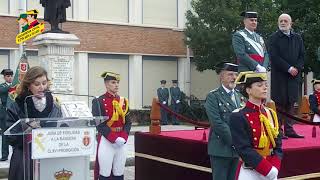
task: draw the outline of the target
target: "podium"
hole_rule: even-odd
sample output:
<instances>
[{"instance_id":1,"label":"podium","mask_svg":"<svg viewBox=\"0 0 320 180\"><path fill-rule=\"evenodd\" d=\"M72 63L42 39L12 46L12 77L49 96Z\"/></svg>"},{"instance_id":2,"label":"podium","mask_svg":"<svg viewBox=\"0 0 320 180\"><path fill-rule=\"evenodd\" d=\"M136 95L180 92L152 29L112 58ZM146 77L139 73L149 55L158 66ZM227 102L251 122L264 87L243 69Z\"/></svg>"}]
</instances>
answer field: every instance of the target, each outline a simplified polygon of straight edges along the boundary
<instances>
[{"instance_id":1,"label":"podium","mask_svg":"<svg viewBox=\"0 0 320 180\"><path fill-rule=\"evenodd\" d=\"M105 117L84 117L82 118L28 118L19 120L4 132L5 135L12 136L16 138L22 138L23 144L23 159L22 161L24 169L24 180L70 180L74 179L79 180L90 180L90 155L93 155L96 149L96 125L104 121Z\"/></svg>"}]
</instances>

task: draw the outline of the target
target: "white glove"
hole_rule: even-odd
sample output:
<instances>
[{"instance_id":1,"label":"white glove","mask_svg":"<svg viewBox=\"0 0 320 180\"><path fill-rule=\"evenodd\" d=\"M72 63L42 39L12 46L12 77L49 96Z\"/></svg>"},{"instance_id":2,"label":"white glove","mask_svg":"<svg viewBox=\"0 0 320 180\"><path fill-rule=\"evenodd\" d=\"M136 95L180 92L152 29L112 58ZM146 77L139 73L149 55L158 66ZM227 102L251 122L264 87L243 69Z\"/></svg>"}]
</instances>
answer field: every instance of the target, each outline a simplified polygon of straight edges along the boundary
<instances>
[{"instance_id":1,"label":"white glove","mask_svg":"<svg viewBox=\"0 0 320 180\"><path fill-rule=\"evenodd\" d=\"M176 100L177 105L179 102L180 104L180 100Z\"/></svg>"},{"instance_id":2,"label":"white glove","mask_svg":"<svg viewBox=\"0 0 320 180\"><path fill-rule=\"evenodd\" d=\"M162 104L166 104L166 101L163 101Z\"/></svg>"},{"instance_id":3,"label":"white glove","mask_svg":"<svg viewBox=\"0 0 320 180\"><path fill-rule=\"evenodd\" d=\"M272 168L267 175L266 178L270 180L276 180L278 175L278 169L276 167L272 166Z\"/></svg>"},{"instance_id":4,"label":"white glove","mask_svg":"<svg viewBox=\"0 0 320 180\"><path fill-rule=\"evenodd\" d=\"M256 67L256 72L266 72L266 68L258 64Z\"/></svg>"},{"instance_id":5,"label":"white glove","mask_svg":"<svg viewBox=\"0 0 320 180\"><path fill-rule=\"evenodd\" d=\"M126 142L126 140L124 138L120 137L118 137L115 141L115 143L119 148L123 146Z\"/></svg>"}]
</instances>

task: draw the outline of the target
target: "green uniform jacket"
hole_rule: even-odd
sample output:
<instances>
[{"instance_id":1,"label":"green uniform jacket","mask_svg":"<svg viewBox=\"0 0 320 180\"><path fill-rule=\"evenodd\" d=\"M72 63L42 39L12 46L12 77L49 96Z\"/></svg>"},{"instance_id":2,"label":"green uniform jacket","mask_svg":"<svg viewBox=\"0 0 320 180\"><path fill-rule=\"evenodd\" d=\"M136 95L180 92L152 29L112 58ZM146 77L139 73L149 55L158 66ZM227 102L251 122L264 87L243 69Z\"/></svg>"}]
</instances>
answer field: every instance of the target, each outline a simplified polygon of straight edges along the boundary
<instances>
[{"instance_id":1,"label":"green uniform jacket","mask_svg":"<svg viewBox=\"0 0 320 180\"><path fill-rule=\"evenodd\" d=\"M0 85L0 128L4 130L6 129L6 125L7 115L6 108L8 95L8 91L10 87L8 84L4 83L3 83L1 84Z\"/></svg>"},{"instance_id":2,"label":"green uniform jacket","mask_svg":"<svg viewBox=\"0 0 320 180\"><path fill-rule=\"evenodd\" d=\"M157 94L159 102L162 103L165 101L166 103L166 105L168 105L169 93L169 92L168 88L161 88L161 87L157 89Z\"/></svg>"},{"instance_id":3,"label":"green uniform jacket","mask_svg":"<svg viewBox=\"0 0 320 180\"><path fill-rule=\"evenodd\" d=\"M238 70L239 72L248 71L255 71L258 64L267 68L269 67L269 58L264 41L262 37L256 33L250 34L247 30L243 29L233 34L232 41L233 48L238 60ZM252 46L249 41L245 39L245 37L240 34L244 34L249 38L255 42L259 43L260 44L262 48L257 48L257 46ZM261 50L259 54L257 49ZM258 59L262 58L258 61L254 59ZM263 54L264 57L259 56Z\"/></svg>"},{"instance_id":4,"label":"green uniform jacket","mask_svg":"<svg viewBox=\"0 0 320 180\"><path fill-rule=\"evenodd\" d=\"M10 86L8 84L4 83L0 84L0 97L1 101L0 104L4 106L5 108L6 106L7 99L8 97L8 93Z\"/></svg>"},{"instance_id":5,"label":"green uniform jacket","mask_svg":"<svg viewBox=\"0 0 320 180\"><path fill-rule=\"evenodd\" d=\"M181 101L181 92L179 87L170 87L171 102L171 104L177 104L176 102L177 100Z\"/></svg>"},{"instance_id":6,"label":"green uniform jacket","mask_svg":"<svg viewBox=\"0 0 320 180\"><path fill-rule=\"evenodd\" d=\"M212 156L231 157L236 157L238 156L233 146L231 134L229 126L229 117L232 112L237 108L233 101L231 99L230 95L226 92L222 86L219 88L211 91L208 95L206 99L205 106L206 112L208 116L211 128L210 129L208 145L208 154ZM235 97L239 107L241 103L241 96L239 92L235 91Z\"/></svg>"}]
</instances>

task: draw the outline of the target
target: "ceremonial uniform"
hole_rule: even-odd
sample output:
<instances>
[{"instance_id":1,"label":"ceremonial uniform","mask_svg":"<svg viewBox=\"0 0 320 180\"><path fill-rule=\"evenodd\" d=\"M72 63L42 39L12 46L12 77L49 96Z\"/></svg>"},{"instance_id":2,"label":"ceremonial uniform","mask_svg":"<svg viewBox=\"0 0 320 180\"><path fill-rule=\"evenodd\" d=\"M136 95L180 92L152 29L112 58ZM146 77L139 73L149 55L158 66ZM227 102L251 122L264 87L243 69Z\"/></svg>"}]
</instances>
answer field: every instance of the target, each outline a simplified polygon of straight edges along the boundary
<instances>
[{"instance_id":1,"label":"ceremonial uniform","mask_svg":"<svg viewBox=\"0 0 320 180\"><path fill-rule=\"evenodd\" d=\"M230 117L230 127L233 143L241 159L240 170L238 176L238 180L276 180L281 165L282 151L281 145L282 145L277 116L276 112L269 108L265 107L262 105L258 106L249 101L244 108L235 110ZM245 80L245 81L251 78L249 75Z\"/></svg>"},{"instance_id":2,"label":"ceremonial uniform","mask_svg":"<svg viewBox=\"0 0 320 180\"><path fill-rule=\"evenodd\" d=\"M313 94L310 94L309 97L310 108L311 110L315 115L314 122L316 118L316 122L320 122L320 91L314 90ZM316 84L320 84L320 80L314 80L311 82L315 85Z\"/></svg>"},{"instance_id":3,"label":"ceremonial uniform","mask_svg":"<svg viewBox=\"0 0 320 180\"><path fill-rule=\"evenodd\" d=\"M161 102L164 106L168 106L169 92L168 88L164 87L161 87L157 89L157 94L159 102L160 104ZM163 125L167 125L168 123L167 117L168 115L166 111L162 108L160 108L161 114L161 124ZM160 80L161 84L166 84L166 81L164 80Z\"/></svg>"},{"instance_id":4,"label":"ceremonial uniform","mask_svg":"<svg viewBox=\"0 0 320 180\"><path fill-rule=\"evenodd\" d=\"M249 30L245 28L245 29L237 31L233 34L232 41L232 45L237 58L238 64L239 65L238 70L239 72L248 71L259 71L260 73L260 68L257 68L258 64L266 69L267 69L269 65L269 58L266 49L265 43L262 37L255 32L249 31ZM247 12L241 15L246 17L247 18L257 18L257 14L252 14L255 16L247 16Z\"/></svg>"},{"instance_id":5,"label":"ceremonial uniform","mask_svg":"<svg viewBox=\"0 0 320 180\"><path fill-rule=\"evenodd\" d=\"M6 159L8 159L7 158L9 154L9 146L6 139L6 136L3 135L3 133L6 129L6 125L7 117L6 108L8 95L8 91L10 87L11 86L7 83L4 83L0 84L0 126L2 133L2 143L1 150L2 154L1 158Z\"/></svg>"},{"instance_id":6,"label":"ceremonial uniform","mask_svg":"<svg viewBox=\"0 0 320 180\"><path fill-rule=\"evenodd\" d=\"M0 125L2 137L2 142L1 149L2 155L0 160L3 161L8 159L9 151L9 146L7 141L7 137L3 135L4 131L7 129L6 125L8 117L6 112L7 104L8 93L11 86L11 82L5 82L1 84L0 85ZM0 73L5 76L9 75L11 76L13 75L13 71L9 69L5 69Z\"/></svg>"},{"instance_id":7,"label":"ceremonial uniform","mask_svg":"<svg viewBox=\"0 0 320 180\"><path fill-rule=\"evenodd\" d=\"M208 116L210 124L210 128L208 144L208 154L210 157L212 172L212 176L214 180L234 180L237 166L239 161L239 158L232 143L232 139L230 130L229 125L229 117L232 111L240 107L241 101L241 96L235 89L229 90L222 85L216 89L211 91L207 96L206 100L205 105L206 112ZM238 72L235 64L235 68L231 69L227 64L223 70Z\"/></svg>"},{"instance_id":8,"label":"ceremonial uniform","mask_svg":"<svg viewBox=\"0 0 320 180\"><path fill-rule=\"evenodd\" d=\"M179 87L177 86L174 86L170 87L171 103L172 108L174 112L179 113L181 108L181 92ZM177 121L175 116L172 116L172 121L174 125L176 125L180 123ZM172 80L172 83L177 84L177 80Z\"/></svg>"},{"instance_id":9,"label":"ceremonial uniform","mask_svg":"<svg viewBox=\"0 0 320 180\"><path fill-rule=\"evenodd\" d=\"M113 175L112 180L123 180L125 176L123 176L125 167L126 157L126 144L129 134L131 127L131 122L127 119L125 117L128 111L128 100L125 98L117 95L113 95L107 92L98 98L92 101L92 114L95 116L106 116L106 120L97 126L97 130L99 134L98 139L97 156L95 170L95 179L104 180L111 179L111 170ZM118 139L122 138L126 141L119 144Z\"/></svg>"}]
</instances>

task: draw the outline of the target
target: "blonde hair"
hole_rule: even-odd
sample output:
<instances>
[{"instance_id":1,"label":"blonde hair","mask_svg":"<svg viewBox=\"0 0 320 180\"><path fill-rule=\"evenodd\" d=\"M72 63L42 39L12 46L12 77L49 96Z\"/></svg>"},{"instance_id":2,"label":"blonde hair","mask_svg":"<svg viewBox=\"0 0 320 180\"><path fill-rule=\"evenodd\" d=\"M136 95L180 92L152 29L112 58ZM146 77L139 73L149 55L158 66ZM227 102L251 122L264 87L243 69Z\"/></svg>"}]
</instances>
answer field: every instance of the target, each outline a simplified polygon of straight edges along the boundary
<instances>
[{"instance_id":1,"label":"blonde hair","mask_svg":"<svg viewBox=\"0 0 320 180\"><path fill-rule=\"evenodd\" d=\"M20 85L17 90L17 95L23 95L21 96L27 95L29 91L29 87L36 79L40 77L45 76L48 81L47 71L43 68L39 66L33 66L35 67L30 68L27 72L22 80L21 84Z\"/></svg>"}]
</instances>

